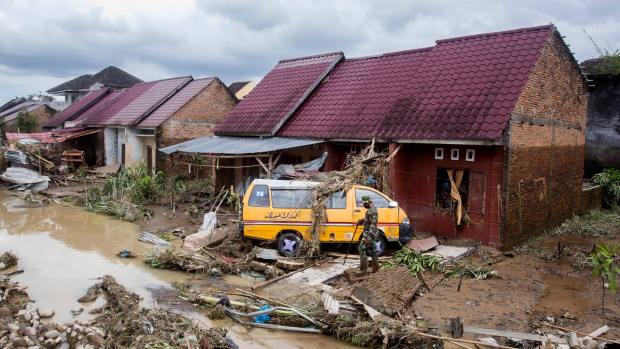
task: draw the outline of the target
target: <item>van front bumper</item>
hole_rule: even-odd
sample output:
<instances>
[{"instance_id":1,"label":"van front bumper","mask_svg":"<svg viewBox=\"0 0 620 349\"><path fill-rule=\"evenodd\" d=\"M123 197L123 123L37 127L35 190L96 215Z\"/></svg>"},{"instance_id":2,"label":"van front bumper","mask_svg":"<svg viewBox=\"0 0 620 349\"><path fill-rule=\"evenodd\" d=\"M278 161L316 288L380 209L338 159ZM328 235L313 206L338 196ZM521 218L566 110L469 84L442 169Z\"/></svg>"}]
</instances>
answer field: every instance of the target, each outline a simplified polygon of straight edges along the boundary
<instances>
[{"instance_id":1,"label":"van front bumper","mask_svg":"<svg viewBox=\"0 0 620 349\"><path fill-rule=\"evenodd\" d=\"M409 242L413 239L413 235L414 229L409 223L402 223L400 224L399 225L399 241L404 244Z\"/></svg>"}]
</instances>

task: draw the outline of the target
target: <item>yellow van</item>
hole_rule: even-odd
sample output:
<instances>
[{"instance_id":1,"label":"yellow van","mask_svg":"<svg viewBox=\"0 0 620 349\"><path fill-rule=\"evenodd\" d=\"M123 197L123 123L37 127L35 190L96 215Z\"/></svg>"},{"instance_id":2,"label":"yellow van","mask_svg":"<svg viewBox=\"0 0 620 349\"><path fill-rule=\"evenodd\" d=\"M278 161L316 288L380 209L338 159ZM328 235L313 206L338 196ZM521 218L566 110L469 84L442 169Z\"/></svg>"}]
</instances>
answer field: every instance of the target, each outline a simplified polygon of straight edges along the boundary
<instances>
[{"instance_id":1,"label":"yellow van","mask_svg":"<svg viewBox=\"0 0 620 349\"><path fill-rule=\"evenodd\" d=\"M241 234L246 237L264 240L276 241L278 250L283 255L290 256L296 254L302 239L309 239L308 229L311 224L311 204L313 200L313 188L320 183L313 182L257 179L251 183L245 194L242 204L242 212L240 226ZM377 250L380 255L386 251L388 241L400 241L406 243L412 239L413 229L404 211L392 200L377 190L364 186L354 185L346 192L335 193L327 199L325 228L320 238L322 243L350 243L355 233L354 242L359 241L364 226L355 229L358 220L365 217L366 210L362 204L362 196L369 195L378 211L378 227L381 233L377 243Z\"/></svg>"}]
</instances>

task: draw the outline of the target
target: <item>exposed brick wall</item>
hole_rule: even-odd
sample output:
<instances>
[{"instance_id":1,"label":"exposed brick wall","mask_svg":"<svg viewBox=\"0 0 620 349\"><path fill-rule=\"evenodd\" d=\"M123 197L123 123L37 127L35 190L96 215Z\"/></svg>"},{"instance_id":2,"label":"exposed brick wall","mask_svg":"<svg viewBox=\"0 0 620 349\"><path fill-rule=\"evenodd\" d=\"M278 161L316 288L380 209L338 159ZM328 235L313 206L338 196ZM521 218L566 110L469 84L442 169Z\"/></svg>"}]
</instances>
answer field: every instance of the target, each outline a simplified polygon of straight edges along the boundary
<instances>
[{"instance_id":1,"label":"exposed brick wall","mask_svg":"<svg viewBox=\"0 0 620 349\"><path fill-rule=\"evenodd\" d=\"M34 132L42 132L42 128L41 126L51 119L56 113L54 109L46 105L42 105L29 113L35 116L39 125ZM18 119L16 118L6 123L7 130L10 130L17 133L17 125Z\"/></svg>"},{"instance_id":2,"label":"exposed brick wall","mask_svg":"<svg viewBox=\"0 0 620 349\"><path fill-rule=\"evenodd\" d=\"M504 154L510 158L505 162L504 175L504 199L501 243L504 248L510 247L559 224L574 213L580 213L583 174L587 107L587 97L578 95L586 93L587 89L579 70L570 53L557 32L551 34L513 111L515 117L507 129L505 138L509 140ZM533 117L538 119L533 122L520 122L518 116ZM552 121L560 121L571 124L557 125ZM575 128L576 124L580 126L581 130Z\"/></svg>"},{"instance_id":3,"label":"exposed brick wall","mask_svg":"<svg viewBox=\"0 0 620 349\"><path fill-rule=\"evenodd\" d=\"M219 79L216 79L169 118L156 129L156 145L158 149L164 147L191 140L197 138L213 134L212 129L216 125L232 110L237 103L236 99ZM156 170L169 171L170 166L167 155L157 151L156 162Z\"/></svg>"}]
</instances>

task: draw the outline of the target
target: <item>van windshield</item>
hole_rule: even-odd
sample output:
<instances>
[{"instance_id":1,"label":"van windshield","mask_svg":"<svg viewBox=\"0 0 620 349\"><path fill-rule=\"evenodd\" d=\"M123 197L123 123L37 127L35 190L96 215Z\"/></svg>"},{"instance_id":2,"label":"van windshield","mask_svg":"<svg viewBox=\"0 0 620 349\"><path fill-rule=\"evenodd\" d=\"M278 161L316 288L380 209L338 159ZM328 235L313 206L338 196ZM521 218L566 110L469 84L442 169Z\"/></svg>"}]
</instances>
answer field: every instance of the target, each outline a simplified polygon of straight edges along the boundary
<instances>
[{"instance_id":1,"label":"van windshield","mask_svg":"<svg viewBox=\"0 0 620 349\"><path fill-rule=\"evenodd\" d=\"M312 203L312 196L310 190L302 189L271 189L272 201L272 208L310 208Z\"/></svg>"},{"instance_id":2,"label":"van windshield","mask_svg":"<svg viewBox=\"0 0 620 349\"><path fill-rule=\"evenodd\" d=\"M268 187L265 185L255 185L251 193L248 203L249 206L258 207L269 207L269 200Z\"/></svg>"}]
</instances>

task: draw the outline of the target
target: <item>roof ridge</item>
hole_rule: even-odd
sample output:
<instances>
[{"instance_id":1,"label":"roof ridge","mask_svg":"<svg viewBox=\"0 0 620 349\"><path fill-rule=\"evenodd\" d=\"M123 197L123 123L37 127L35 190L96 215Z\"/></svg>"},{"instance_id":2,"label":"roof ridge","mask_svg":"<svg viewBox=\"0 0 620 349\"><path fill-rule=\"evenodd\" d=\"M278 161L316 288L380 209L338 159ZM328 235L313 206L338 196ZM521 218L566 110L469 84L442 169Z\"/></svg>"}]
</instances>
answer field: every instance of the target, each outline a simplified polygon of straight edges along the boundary
<instances>
[{"instance_id":1,"label":"roof ridge","mask_svg":"<svg viewBox=\"0 0 620 349\"><path fill-rule=\"evenodd\" d=\"M157 80L152 81L148 81L135 84L134 87L135 85L148 84L155 83L177 79L186 78L191 78L193 81L193 77L190 75L186 76L182 76L169 78Z\"/></svg>"},{"instance_id":2,"label":"roof ridge","mask_svg":"<svg viewBox=\"0 0 620 349\"><path fill-rule=\"evenodd\" d=\"M301 60L316 58L321 57L325 57L339 54L344 56L344 52L342 51L337 51L335 52L327 53L314 55L301 57L287 59L281 60L277 63L282 63L294 61Z\"/></svg>"},{"instance_id":3,"label":"roof ridge","mask_svg":"<svg viewBox=\"0 0 620 349\"><path fill-rule=\"evenodd\" d=\"M420 48L407 50L397 51L385 53L374 55L355 57L351 58L347 58L346 61L360 60L378 58L393 56L414 53L428 51L432 50L433 47L426 47L424 48Z\"/></svg>"},{"instance_id":4,"label":"roof ridge","mask_svg":"<svg viewBox=\"0 0 620 349\"><path fill-rule=\"evenodd\" d=\"M218 77L216 76L213 76L209 77L205 77L201 78L193 79L193 81L205 80L210 79L215 79Z\"/></svg>"},{"instance_id":5,"label":"roof ridge","mask_svg":"<svg viewBox=\"0 0 620 349\"><path fill-rule=\"evenodd\" d=\"M512 34L520 32L528 32L535 31L543 29L555 29L555 24L551 23L547 25L538 26L534 27L528 27L522 28L503 31L494 32L478 34L451 38L436 40L436 44L472 39L486 37L504 35L508 34Z\"/></svg>"}]
</instances>

